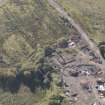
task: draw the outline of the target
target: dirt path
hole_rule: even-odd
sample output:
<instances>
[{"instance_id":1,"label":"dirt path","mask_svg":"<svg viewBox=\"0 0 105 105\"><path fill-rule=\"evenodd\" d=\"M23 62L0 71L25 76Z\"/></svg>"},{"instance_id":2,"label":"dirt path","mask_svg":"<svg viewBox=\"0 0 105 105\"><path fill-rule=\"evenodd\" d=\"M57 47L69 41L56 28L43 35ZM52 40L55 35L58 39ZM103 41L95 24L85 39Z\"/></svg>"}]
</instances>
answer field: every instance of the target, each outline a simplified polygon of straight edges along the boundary
<instances>
[{"instance_id":1,"label":"dirt path","mask_svg":"<svg viewBox=\"0 0 105 105\"><path fill-rule=\"evenodd\" d=\"M64 9L58 4L56 0L48 0L49 4L60 13L60 15L69 21L73 27L77 30L80 35L81 35L82 39L84 39L89 46L89 48L93 50L94 52L95 53L96 53L99 58L100 56L100 60L101 59L103 63L102 64L98 64L94 62L92 62L92 64L97 65L99 67L105 72L104 70L105 66L105 64L104 66L105 62L101 55L99 50L95 44L90 40L88 36L79 24L74 21L74 19L73 19L68 15L66 11L64 11ZM96 94L95 97L98 102L102 102L105 103L105 100L100 99L97 95L96 92L96 91L92 93ZM84 52L84 56L87 56L83 59L88 59L89 58ZM63 70L62 68L61 73L62 74L64 74L64 70L63 72L64 68ZM68 78L66 77L65 76L66 79L63 79L67 82L67 80L65 80ZM69 81L71 81L70 77L69 76ZM61 76L64 77L63 75Z\"/></svg>"},{"instance_id":2,"label":"dirt path","mask_svg":"<svg viewBox=\"0 0 105 105\"><path fill-rule=\"evenodd\" d=\"M68 15L66 11L64 11L64 9L58 4L56 0L48 0L49 4L58 11L61 15L62 16L70 22L72 26L76 29L81 36L88 44L91 49L102 59L102 60L105 65L104 61L105 62L102 57L101 57L100 52L98 48L96 46L88 37L88 36L84 31L79 24L74 21L74 19L73 19Z\"/></svg>"},{"instance_id":3,"label":"dirt path","mask_svg":"<svg viewBox=\"0 0 105 105\"><path fill-rule=\"evenodd\" d=\"M2 6L6 1L7 0L0 0L0 6Z\"/></svg>"}]
</instances>

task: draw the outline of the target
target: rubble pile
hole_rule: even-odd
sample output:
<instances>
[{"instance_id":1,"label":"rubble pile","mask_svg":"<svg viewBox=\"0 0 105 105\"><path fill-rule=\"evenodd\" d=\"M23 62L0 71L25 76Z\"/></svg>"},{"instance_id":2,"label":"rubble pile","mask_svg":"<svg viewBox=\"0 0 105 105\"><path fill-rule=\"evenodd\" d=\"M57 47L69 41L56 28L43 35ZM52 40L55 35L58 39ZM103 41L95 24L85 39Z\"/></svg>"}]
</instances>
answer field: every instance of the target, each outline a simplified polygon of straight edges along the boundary
<instances>
[{"instance_id":1,"label":"rubble pile","mask_svg":"<svg viewBox=\"0 0 105 105\"><path fill-rule=\"evenodd\" d=\"M102 78L104 78L105 75L104 70L98 66L102 64L102 62L101 60L93 50L89 48L88 44L86 43L84 39L82 39L80 35L76 35L71 37L71 39L67 40L66 39L67 43L63 40L63 44L61 40L60 43L63 47L59 46L56 47L56 50L52 57L51 56L49 61L55 70L60 70L61 80L61 85L63 89L65 94L69 101L75 105L105 105L105 103L101 98L104 98L105 100L105 81L99 80L100 76ZM61 48L61 51L58 52L58 48L60 50ZM66 45L65 47L65 43L66 43ZM104 104L102 104L103 102ZM67 44L68 43L68 46ZM64 43L64 46L63 45Z\"/></svg>"},{"instance_id":2,"label":"rubble pile","mask_svg":"<svg viewBox=\"0 0 105 105\"><path fill-rule=\"evenodd\" d=\"M105 97L105 81L100 78L99 78L96 83L98 84L96 84L96 88L98 92L98 93L100 96L101 97Z\"/></svg>"},{"instance_id":3,"label":"rubble pile","mask_svg":"<svg viewBox=\"0 0 105 105\"><path fill-rule=\"evenodd\" d=\"M71 37L71 41L75 43L80 49L81 51L90 57L90 60L95 62L96 63L102 64L101 58L91 49L90 50L89 46L83 38L82 39L80 35L74 35Z\"/></svg>"}]
</instances>

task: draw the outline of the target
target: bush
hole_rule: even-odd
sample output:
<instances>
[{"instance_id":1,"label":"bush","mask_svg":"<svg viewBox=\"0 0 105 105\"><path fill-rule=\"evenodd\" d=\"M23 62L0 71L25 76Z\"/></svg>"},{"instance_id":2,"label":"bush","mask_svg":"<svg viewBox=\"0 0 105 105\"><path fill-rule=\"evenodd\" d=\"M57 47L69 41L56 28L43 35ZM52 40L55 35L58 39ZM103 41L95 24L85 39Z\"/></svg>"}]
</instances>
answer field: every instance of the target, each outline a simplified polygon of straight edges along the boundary
<instances>
[{"instance_id":1,"label":"bush","mask_svg":"<svg viewBox=\"0 0 105 105\"><path fill-rule=\"evenodd\" d=\"M51 101L49 104L50 105L61 105L61 104L63 101L64 97L63 97L59 95L57 96L52 96Z\"/></svg>"},{"instance_id":2,"label":"bush","mask_svg":"<svg viewBox=\"0 0 105 105\"><path fill-rule=\"evenodd\" d=\"M55 50L55 49L52 48L48 46L48 47L45 48L45 56L51 56L53 52L54 54Z\"/></svg>"},{"instance_id":3,"label":"bush","mask_svg":"<svg viewBox=\"0 0 105 105\"><path fill-rule=\"evenodd\" d=\"M61 48L67 48L68 47L68 43L66 38L60 38L57 42L58 47Z\"/></svg>"},{"instance_id":4,"label":"bush","mask_svg":"<svg viewBox=\"0 0 105 105\"><path fill-rule=\"evenodd\" d=\"M101 42L99 45L100 52L103 58L105 59L105 42Z\"/></svg>"}]
</instances>

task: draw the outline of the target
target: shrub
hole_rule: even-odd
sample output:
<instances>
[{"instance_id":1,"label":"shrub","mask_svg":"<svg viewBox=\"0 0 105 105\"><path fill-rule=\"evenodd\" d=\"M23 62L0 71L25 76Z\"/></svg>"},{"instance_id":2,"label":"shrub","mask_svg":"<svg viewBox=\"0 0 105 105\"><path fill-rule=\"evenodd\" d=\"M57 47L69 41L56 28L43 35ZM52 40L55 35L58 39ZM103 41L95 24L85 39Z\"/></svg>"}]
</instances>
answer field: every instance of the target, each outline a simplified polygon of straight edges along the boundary
<instances>
[{"instance_id":1,"label":"shrub","mask_svg":"<svg viewBox=\"0 0 105 105\"><path fill-rule=\"evenodd\" d=\"M66 38L62 37L63 38L60 38L57 42L58 47L61 48L67 48L68 47L68 43Z\"/></svg>"},{"instance_id":2,"label":"shrub","mask_svg":"<svg viewBox=\"0 0 105 105\"><path fill-rule=\"evenodd\" d=\"M48 46L48 47L45 48L45 56L51 56L53 52L54 54L55 50L55 49L52 48Z\"/></svg>"},{"instance_id":3,"label":"shrub","mask_svg":"<svg viewBox=\"0 0 105 105\"><path fill-rule=\"evenodd\" d=\"M100 52L103 58L105 59L105 42L101 42L99 45Z\"/></svg>"},{"instance_id":4,"label":"shrub","mask_svg":"<svg viewBox=\"0 0 105 105\"><path fill-rule=\"evenodd\" d=\"M59 95L55 96L56 95L52 96L51 101L49 104L50 105L61 105L61 104L63 101L64 97L63 97Z\"/></svg>"}]
</instances>

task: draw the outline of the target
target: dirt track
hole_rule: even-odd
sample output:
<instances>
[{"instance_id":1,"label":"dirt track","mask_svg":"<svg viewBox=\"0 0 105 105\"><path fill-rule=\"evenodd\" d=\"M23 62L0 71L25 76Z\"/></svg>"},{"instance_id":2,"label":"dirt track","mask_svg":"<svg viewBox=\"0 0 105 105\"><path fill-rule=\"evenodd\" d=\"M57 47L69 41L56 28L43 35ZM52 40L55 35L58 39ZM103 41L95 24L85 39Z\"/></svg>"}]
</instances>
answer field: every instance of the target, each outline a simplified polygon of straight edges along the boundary
<instances>
[{"instance_id":1,"label":"dirt track","mask_svg":"<svg viewBox=\"0 0 105 105\"><path fill-rule=\"evenodd\" d=\"M74 21L75 20L71 18L73 17L70 17L66 11L64 11L64 9L58 4L56 0L48 0L49 4L59 12L61 16L62 16L69 21L72 26L76 29L83 39L87 42L89 46L97 55L98 56L100 57L104 64L104 62L105 62L101 56L100 53L99 49L98 49L94 43L90 40L88 36L79 24Z\"/></svg>"},{"instance_id":2,"label":"dirt track","mask_svg":"<svg viewBox=\"0 0 105 105\"><path fill-rule=\"evenodd\" d=\"M99 63L92 62L92 64L97 66L104 72L103 76L105 73L104 69L105 67L105 62L102 57L99 50L95 44L90 40L87 34L78 23L75 22L73 18L72 20L72 16L71 18L65 10L64 12L64 10L57 2L57 0L48 0L49 4L60 13L61 16L68 20L68 21L77 31L81 36L83 40L87 43L89 47L93 52L94 53L95 53L98 58L99 56L102 62L102 64L97 64ZM95 98L96 99L91 101L96 101L96 100L100 102L105 103L105 101L100 99L97 95L96 90L95 92L95 87L93 90L93 94L92 94ZM72 81L69 75L67 79L67 76L62 75L62 78L63 77L65 82L66 82L69 88L69 84L73 82ZM62 72L61 70L62 74L69 74L68 71L69 70L71 69L69 67L68 70L64 70L63 68ZM81 102L82 100L82 99L84 100L83 98L87 97L86 93L79 93L84 97L81 97ZM88 79L88 80L93 81L94 81L95 84L95 82L94 77L89 76ZM79 83L77 82L81 82L80 81L76 81L77 84L76 85L74 81L73 80L74 87L80 86L79 85ZM84 53L85 57L84 59L88 59L90 57L88 56ZM81 79L79 80L84 79L87 77L84 76L83 78L79 77ZM87 102L88 100L89 104L87 105L90 105L90 102L89 101L90 99L86 99ZM76 90L80 91L80 90L82 91L80 88ZM93 86L94 87L96 85L93 85ZM76 65L78 63L77 61ZM69 81L70 83L67 82ZM68 56L69 58L69 55ZM95 78L96 79L98 78ZM84 103L85 105L85 102Z\"/></svg>"}]
</instances>

